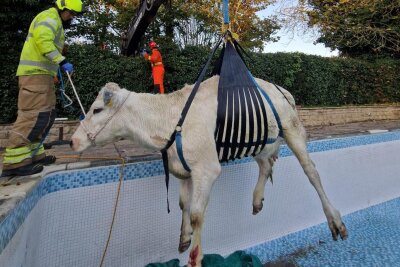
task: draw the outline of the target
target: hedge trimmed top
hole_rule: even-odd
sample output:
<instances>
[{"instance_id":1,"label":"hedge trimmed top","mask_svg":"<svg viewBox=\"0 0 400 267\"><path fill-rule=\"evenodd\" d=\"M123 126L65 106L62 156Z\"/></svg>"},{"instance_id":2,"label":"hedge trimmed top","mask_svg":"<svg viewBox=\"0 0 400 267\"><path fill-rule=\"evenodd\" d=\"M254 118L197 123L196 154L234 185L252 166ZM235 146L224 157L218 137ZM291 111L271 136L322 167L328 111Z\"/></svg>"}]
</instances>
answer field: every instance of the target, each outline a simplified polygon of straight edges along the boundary
<instances>
[{"instance_id":1,"label":"hedge trimmed top","mask_svg":"<svg viewBox=\"0 0 400 267\"><path fill-rule=\"evenodd\" d=\"M252 61L248 60L249 69L254 76L275 83L284 87L292 93L298 105L309 106L336 106L352 104L367 104L400 102L400 64L399 60L387 59L364 60L340 58L326 58L298 53L287 53L265 54L252 54ZM92 103L101 87L108 82L115 82L132 91L139 92L152 92L149 88L152 84L150 66L141 58L135 58L116 55L109 51L103 51L93 46L87 45L71 45L68 50L68 58L74 65L73 80L86 109ZM190 84L194 83L209 53L209 49L196 47L188 47L181 51L173 45L163 45L160 49L165 58L164 62L166 70L165 79L166 92L170 92L182 88L185 83ZM0 123L11 123L16 119L18 87L15 73L19 59L15 54L8 56L7 61L0 73L0 94L1 98L0 107L2 111L0 118ZM78 118L80 111L75 100L75 110L63 110L59 104L60 111L58 115L63 117ZM71 88L67 86L66 91L68 95L73 96Z\"/></svg>"}]
</instances>

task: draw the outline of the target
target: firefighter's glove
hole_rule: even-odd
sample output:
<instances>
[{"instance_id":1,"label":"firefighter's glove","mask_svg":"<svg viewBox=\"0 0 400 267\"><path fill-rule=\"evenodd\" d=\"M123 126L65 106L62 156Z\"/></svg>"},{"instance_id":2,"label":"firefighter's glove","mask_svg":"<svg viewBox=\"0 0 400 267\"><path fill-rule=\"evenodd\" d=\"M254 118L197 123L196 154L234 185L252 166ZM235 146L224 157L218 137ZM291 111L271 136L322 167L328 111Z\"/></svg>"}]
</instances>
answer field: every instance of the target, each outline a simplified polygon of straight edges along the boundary
<instances>
[{"instance_id":1,"label":"firefighter's glove","mask_svg":"<svg viewBox=\"0 0 400 267\"><path fill-rule=\"evenodd\" d=\"M73 69L73 65L65 60L63 60L60 64L61 70L65 71L66 72L72 73Z\"/></svg>"},{"instance_id":2,"label":"firefighter's glove","mask_svg":"<svg viewBox=\"0 0 400 267\"><path fill-rule=\"evenodd\" d=\"M145 55L150 53L151 52L145 49L142 49L141 54L140 52L141 56L145 56Z\"/></svg>"}]
</instances>

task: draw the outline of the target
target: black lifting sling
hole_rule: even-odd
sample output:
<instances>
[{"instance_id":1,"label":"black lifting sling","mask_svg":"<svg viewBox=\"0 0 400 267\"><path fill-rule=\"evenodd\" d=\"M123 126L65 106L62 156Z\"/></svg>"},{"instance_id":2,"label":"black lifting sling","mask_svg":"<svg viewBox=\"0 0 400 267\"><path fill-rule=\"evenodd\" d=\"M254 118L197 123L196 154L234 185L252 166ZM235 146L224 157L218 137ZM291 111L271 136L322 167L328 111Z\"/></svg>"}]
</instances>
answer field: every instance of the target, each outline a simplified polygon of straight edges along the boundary
<instances>
[{"instance_id":1,"label":"black lifting sling","mask_svg":"<svg viewBox=\"0 0 400 267\"><path fill-rule=\"evenodd\" d=\"M227 41L223 52L219 74L218 100L217 123L215 132L215 136L217 151L220 161L227 161L245 157L250 155L254 156L262 150L267 143L268 137L268 129L266 109L261 93L255 81L241 57L231 41ZM246 132L248 132L248 136L246 138Z\"/></svg>"}]
</instances>

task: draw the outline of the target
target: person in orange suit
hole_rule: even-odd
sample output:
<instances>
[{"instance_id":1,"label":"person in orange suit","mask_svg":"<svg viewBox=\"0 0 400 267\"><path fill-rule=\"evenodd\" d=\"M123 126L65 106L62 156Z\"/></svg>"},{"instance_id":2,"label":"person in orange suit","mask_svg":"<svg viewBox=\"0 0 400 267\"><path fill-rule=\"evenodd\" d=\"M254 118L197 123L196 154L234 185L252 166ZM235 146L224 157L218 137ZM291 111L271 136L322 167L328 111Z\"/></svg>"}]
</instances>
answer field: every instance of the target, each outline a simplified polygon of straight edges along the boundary
<instances>
[{"instance_id":1,"label":"person in orange suit","mask_svg":"<svg viewBox=\"0 0 400 267\"><path fill-rule=\"evenodd\" d=\"M145 59L150 61L151 63L154 88L154 93L158 94L156 93L164 94L164 72L165 74L164 66L162 61L162 57L160 52L157 48L157 44L153 41L152 40L149 44L149 48L151 49L151 53L149 55L147 52L143 52L142 54Z\"/></svg>"}]
</instances>

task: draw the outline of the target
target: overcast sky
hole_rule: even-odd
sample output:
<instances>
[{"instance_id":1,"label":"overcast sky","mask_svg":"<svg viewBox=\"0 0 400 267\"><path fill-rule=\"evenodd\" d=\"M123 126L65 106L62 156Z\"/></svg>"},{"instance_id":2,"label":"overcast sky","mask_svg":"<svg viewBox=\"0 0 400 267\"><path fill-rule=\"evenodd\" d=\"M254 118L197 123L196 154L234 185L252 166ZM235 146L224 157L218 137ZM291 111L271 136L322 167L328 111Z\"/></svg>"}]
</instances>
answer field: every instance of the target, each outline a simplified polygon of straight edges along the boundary
<instances>
[{"instance_id":1,"label":"overcast sky","mask_svg":"<svg viewBox=\"0 0 400 267\"><path fill-rule=\"evenodd\" d=\"M281 37L280 41L273 43L267 43L263 51L267 53L280 52L301 52L307 54L318 55L326 57L337 56L339 52L335 51L332 52L329 48L327 48L322 44L318 44L314 45L312 40L310 40L310 37L303 37L296 35L292 38L283 32L280 32L276 35Z\"/></svg>"},{"instance_id":2,"label":"overcast sky","mask_svg":"<svg viewBox=\"0 0 400 267\"><path fill-rule=\"evenodd\" d=\"M267 43L263 51L268 53L281 52L301 52L307 54L317 55L326 57L337 56L339 51L332 51L328 48L327 48L322 44L318 44L314 45L313 43L317 37L303 36L299 33L295 33L291 34L285 32L285 30L281 30L275 35L280 37L280 41L273 43ZM276 11L279 7L275 4L276 5L271 5L265 10L258 13L259 17L264 17L272 15L276 15Z\"/></svg>"}]
</instances>

